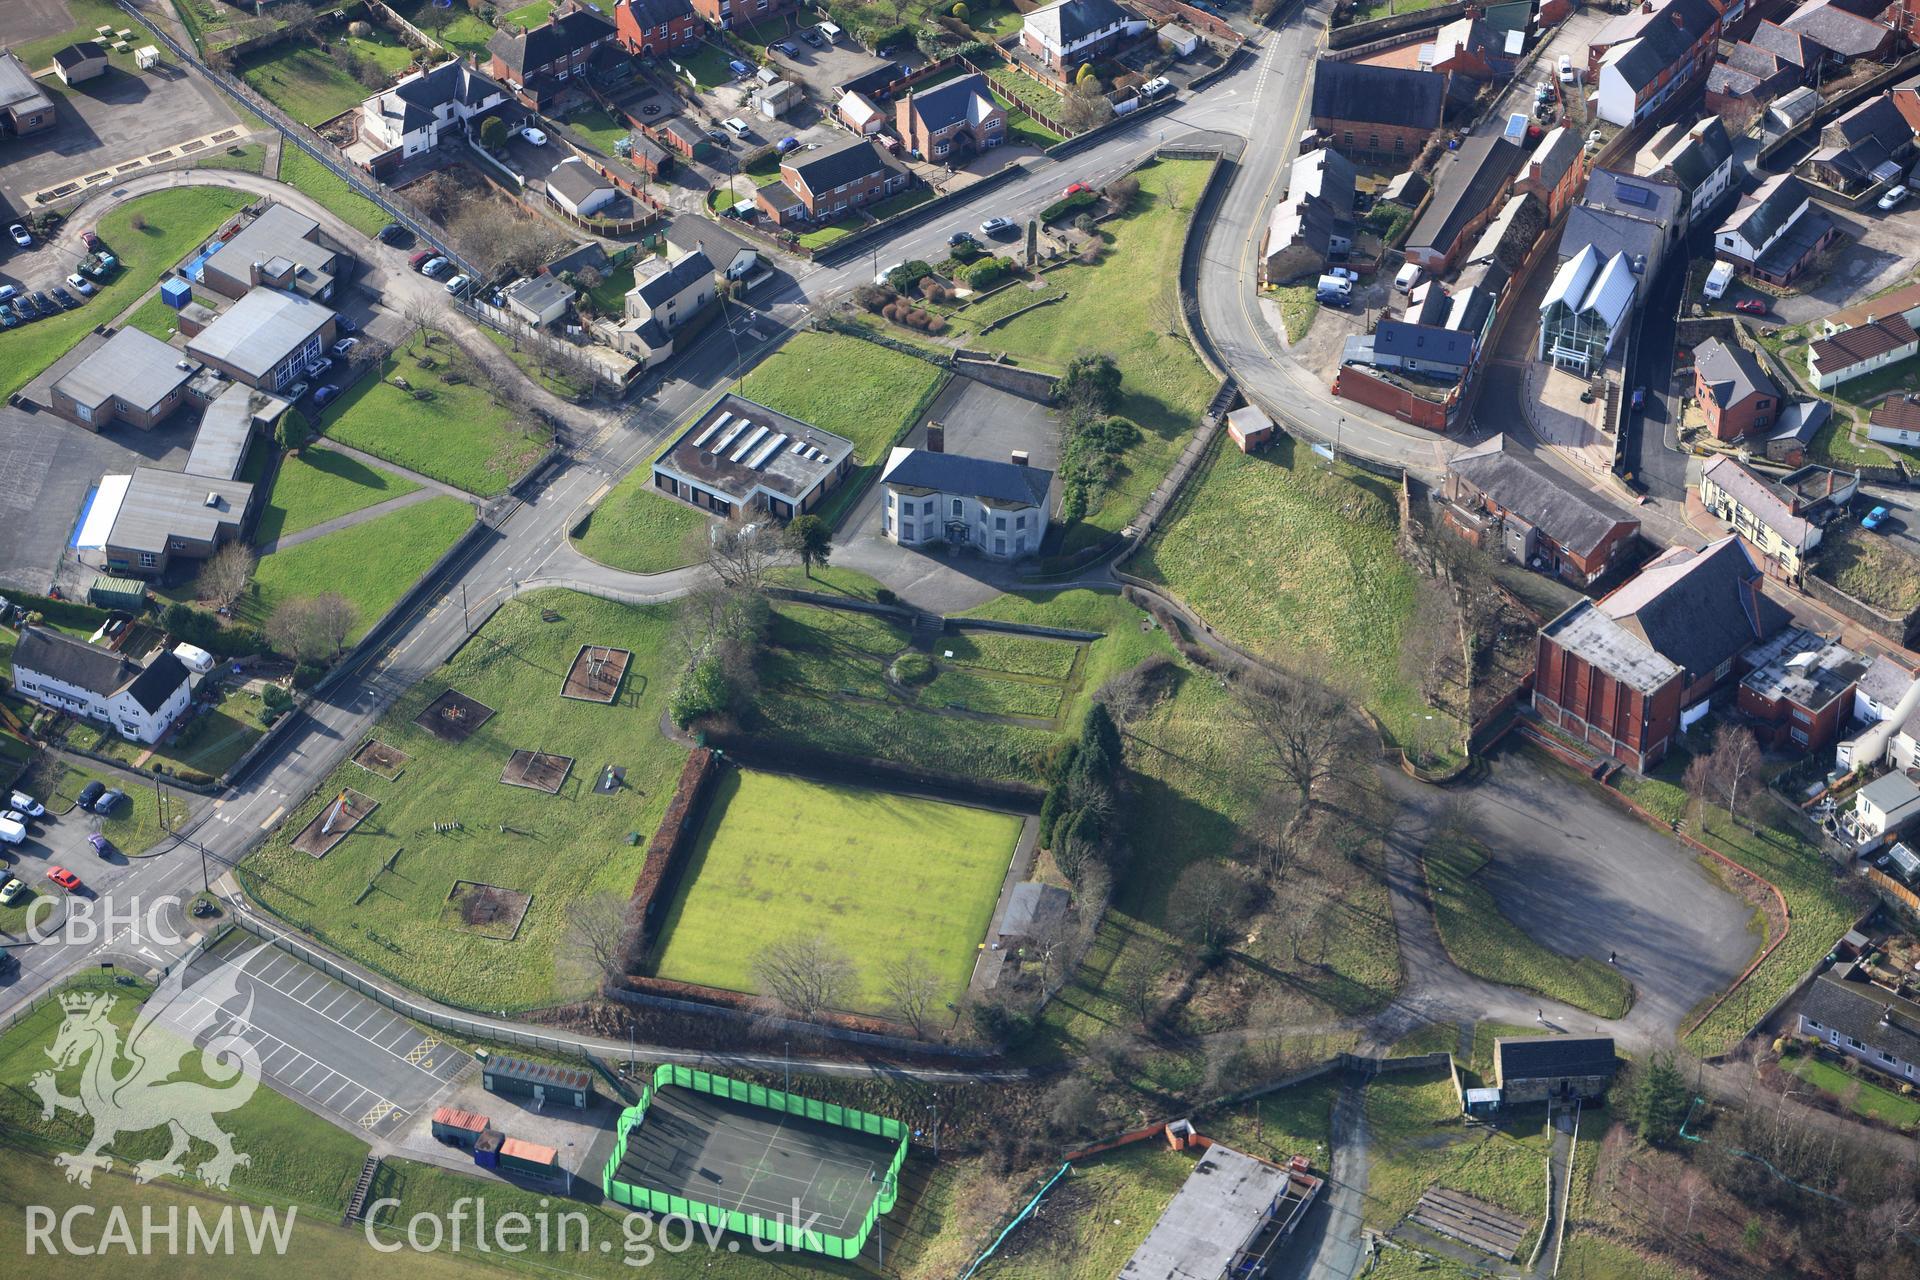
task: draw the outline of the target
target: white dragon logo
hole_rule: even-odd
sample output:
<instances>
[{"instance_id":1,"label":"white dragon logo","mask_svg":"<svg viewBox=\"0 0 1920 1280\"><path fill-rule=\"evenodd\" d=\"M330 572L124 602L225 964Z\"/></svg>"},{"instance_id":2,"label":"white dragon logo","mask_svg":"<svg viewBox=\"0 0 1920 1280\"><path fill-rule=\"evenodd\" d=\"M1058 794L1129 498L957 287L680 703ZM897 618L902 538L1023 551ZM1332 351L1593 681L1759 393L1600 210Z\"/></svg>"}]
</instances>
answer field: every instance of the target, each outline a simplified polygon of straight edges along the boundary
<instances>
[{"instance_id":1,"label":"white dragon logo","mask_svg":"<svg viewBox=\"0 0 1920 1280\"><path fill-rule=\"evenodd\" d=\"M198 1166L198 1177L210 1186L225 1189L235 1169L250 1163L250 1156L234 1151L231 1136L214 1122L214 1114L243 1106L259 1086L259 1051L240 1034L253 1010L251 992L237 1018L229 1017L200 1049L200 1074L213 1083L173 1078L193 1048L182 1032L154 1023L183 996L186 964L180 964L144 1004L124 1045L110 1014L119 997L98 992L70 992L59 997L66 1016L51 1047L45 1051L55 1066L37 1073L29 1082L41 1099L43 1120L63 1109L94 1120L93 1136L83 1151L55 1156L68 1180L90 1188L94 1171L112 1169L113 1160L101 1152L118 1135L139 1133L165 1126L171 1131L171 1149L162 1157L137 1163L134 1176L141 1184L164 1175L185 1176L181 1158L195 1137L214 1148L214 1155ZM216 1010L238 991L232 967L221 965L215 977L198 985L190 1003L196 1008L203 999ZM82 1062L78 1098L60 1094L55 1074ZM123 1058L127 1070L115 1074Z\"/></svg>"}]
</instances>

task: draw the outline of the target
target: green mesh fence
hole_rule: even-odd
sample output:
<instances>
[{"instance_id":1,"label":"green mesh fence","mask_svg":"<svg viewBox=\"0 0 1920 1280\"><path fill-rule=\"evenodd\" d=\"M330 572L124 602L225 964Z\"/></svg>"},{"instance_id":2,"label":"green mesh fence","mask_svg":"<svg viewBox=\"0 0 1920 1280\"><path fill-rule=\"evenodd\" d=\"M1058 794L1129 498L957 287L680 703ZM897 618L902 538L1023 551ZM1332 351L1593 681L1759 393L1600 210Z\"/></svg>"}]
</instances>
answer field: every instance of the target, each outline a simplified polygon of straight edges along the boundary
<instances>
[{"instance_id":1,"label":"green mesh fence","mask_svg":"<svg viewBox=\"0 0 1920 1280\"><path fill-rule=\"evenodd\" d=\"M881 1215L891 1211L897 1200L899 1174L908 1151L908 1129L897 1120L674 1064L657 1066L651 1086L642 1088L638 1102L623 1111L618 1122L616 1143L603 1171L603 1191L610 1201L631 1209L671 1215L839 1259L857 1258ZM720 1207L657 1189L631 1185L618 1178L632 1131L643 1124L655 1090L669 1085L898 1141L876 1196L855 1231L844 1236L802 1229L799 1223Z\"/></svg>"}]
</instances>

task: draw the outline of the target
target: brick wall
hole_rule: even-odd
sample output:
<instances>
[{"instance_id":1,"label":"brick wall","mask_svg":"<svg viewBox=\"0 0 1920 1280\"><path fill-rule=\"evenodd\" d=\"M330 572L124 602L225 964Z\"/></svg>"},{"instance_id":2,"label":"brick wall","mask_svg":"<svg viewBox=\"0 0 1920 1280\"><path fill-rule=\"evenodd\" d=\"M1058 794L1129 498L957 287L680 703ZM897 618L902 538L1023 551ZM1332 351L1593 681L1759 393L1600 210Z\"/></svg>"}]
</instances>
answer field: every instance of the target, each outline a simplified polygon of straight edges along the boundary
<instances>
[{"instance_id":1,"label":"brick wall","mask_svg":"<svg viewBox=\"0 0 1920 1280\"><path fill-rule=\"evenodd\" d=\"M1334 381L1333 394L1391 414L1403 422L1443 433L1448 429L1450 407L1457 402L1457 394L1443 403L1426 399L1380 378L1358 366L1348 365L1341 368Z\"/></svg>"}]
</instances>

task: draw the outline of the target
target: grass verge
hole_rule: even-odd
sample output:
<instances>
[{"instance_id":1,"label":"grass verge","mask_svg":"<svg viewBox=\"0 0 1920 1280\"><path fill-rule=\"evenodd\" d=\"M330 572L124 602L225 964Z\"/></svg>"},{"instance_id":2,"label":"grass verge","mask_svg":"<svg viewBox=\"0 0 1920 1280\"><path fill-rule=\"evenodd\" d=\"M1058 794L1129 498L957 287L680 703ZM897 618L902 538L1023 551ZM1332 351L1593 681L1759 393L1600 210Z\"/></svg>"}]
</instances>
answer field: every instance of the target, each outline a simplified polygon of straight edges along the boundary
<instances>
[{"instance_id":1,"label":"grass verge","mask_svg":"<svg viewBox=\"0 0 1920 1280\"><path fill-rule=\"evenodd\" d=\"M385 209L372 200L358 193L343 179L298 146L283 146L278 175L280 180L309 196L366 236L372 237L392 219Z\"/></svg>"}]
</instances>

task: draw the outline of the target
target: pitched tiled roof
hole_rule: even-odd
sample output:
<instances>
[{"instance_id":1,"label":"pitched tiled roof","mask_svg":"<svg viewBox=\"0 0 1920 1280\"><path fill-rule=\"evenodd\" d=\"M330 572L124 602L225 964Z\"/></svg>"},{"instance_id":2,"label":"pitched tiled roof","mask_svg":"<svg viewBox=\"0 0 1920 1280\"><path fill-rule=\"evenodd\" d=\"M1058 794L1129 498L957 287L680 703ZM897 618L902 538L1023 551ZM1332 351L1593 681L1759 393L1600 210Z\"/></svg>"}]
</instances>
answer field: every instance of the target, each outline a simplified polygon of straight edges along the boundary
<instances>
[{"instance_id":1,"label":"pitched tiled roof","mask_svg":"<svg viewBox=\"0 0 1920 1280\"><path fill-rule=\"evenodd\" d=\"M130 697L150 714L158 712L188 678L188 669L172 651L166 651L154 659L133 681L126 689Z\"/></svg>"},{"instance_id":2,"label":"pitched tiled roof","mask_svg":"<svg viewBox=\"0 0 1920 1280\"><path fill-rule=\"evenodd\" d=\"M1602 67L1611 65L1627 84L1637 89L1652 83L1660 74L1675 65L1718 21L1718 13L1708 0L1669 0L1668 4L1655 11L1641 28L1638 36L1610 49L1602 57Z\"/></svg>"},{"instance_id":3,"label":"pitched tiled roof","mask_svg":"<svg viewBox=\"0 0 1920 1280\"><path fill-rule=\"evenodd\" d=\"M881 481L886 484L982 498L998 503L1022 503L1044 507L1053 473L1046 469L923 449L894 448Z\"/></svg>"},{"instance_id":4,"label":"pitched tiled roof","mask_svg":"<svg viewBox=\"0 0 1920 1280\"><path fill-rule=\"evenodd\" d=\"M985 74L975 73L959 77L928 90L911 93L911 108L925 128L931 132L938 131L956 123L980 123L998 108Z\"/></svg>"},{"instance_id":5,"label":"pitched tiled roof","mask_svg":"<svg viewBox=\"0 0 1920 1280\"><path fill-rule=\"evenodd\" d=\"M1717 338L1709 338L1694 349L1695 363L1702 383L1721 408L1731 407L1756 394L1772 396L1778 392L1751 353L1737 344L1730 346Z\"/></svg>"},{"instance_id":6,"label":"pitched tiled roof","mask_svg":"<svg viewBox=\"0 0 1920 1280\"><path fill-rule=\"evenodd\" d=\"M1448 77L1437 73L1323 59L1316 61L1311 112L1314 117L1402 127L1435 128L1440 124Z\"/></svg>"},{"instance_id":7,"label":"pitched tiled roof","mask_svg":"<svg viewBox=\"0 0 1920 1280\"><path fill-rule=\"evenodd\" d=\"M678 19L684 19L694 14L690 0L621 0L621 6L627 8L641 30L666 25Z\"/></svg>"},{"instance_id":8,"label":"pitched tiled roof","mask_svg":"<svg viewBox=\"0 0 1920 1280\"><path fill-rule=\"evenodd\" d=\"M1885 399L1875 406L1871 414L1870 425L1906 430L1920 430L1920 403L1906 396L1896 394Z\"/></svg>"},{"instance_id":9,"label":"pitched tiled roof","mask_svg":"<svg viewBox=\"0 0 1920 1280\"><path fill-rule=\"evenodd\" d=\"M1499 134L1481 134L1470 138L1435 167L1433 196L1405 242L1411 247L1430 247L1442 253L1450 253L1469 221L1493 206L1501 188L1514 174L1526 157L1521 147Z\"/></svg>"},{"instance_id":10,"label":"pitched tiled roof","mask_svg":"<svg viewBox=\"0 0 1920 1280\"><path fill-rule=\"evenodd\" d=\"M30 671L88 691L102 697L111 696L137 674L138 668L123 656L73 637L37 626L29 626L22 631L13 655L13 664L16 670Z\"/></svg>"},{"instance_id":11,"label":"pitched tiled roof","mask_svg":"<svg viewBox=\"0 0 1920 1280\"><path fill-rule=\"evenodd\" d=\"M1476 339L1475 335L1457 330L1386 320L1380 320L1373 335L1375 354L1463 367L1471 362Z\"/></svg>"},{"instance_id":12,"label":"pitched tiled roof","mask_svg":"<svg viewBox=\"0 0 1920 1280\"><path fill-rule=\"evenodd\" d=\"M1809 38L1824 48L1848 58L1857 57L1876 51L1889 37L1889 28L1883 23L1848 12L1834 4L1813 0L1788 16L1782 25Z\"/></svg>"},{"instance_id":13,"label":"pitched tiled roof","mask_svg":"<svg viewBox=\"0 0 1920 1280\"><path fill-rule=\"evenodd\" d=\"M1785 618L1781 608L1759 592L1762 572L1736 536L1730 536L1699 551L1677 546L1646 564L1639 575L1598 602L1604 612L1696 679L1712 672L1748 646L1778 630Z\"/></svg>"},{"instance_id":14,"label":"pitched tiled roof","mask_svg":"<svg viewBox=\"0 0 1920 1280\"><path fill-rule=\"evenodd\" d=\"M1731 456L1720 455L1707 464L1702 473L1763 525L1772 530L1789 546L1804 550L1813 526L1806 518L1795 514L1791 501L1772 485L1743 466Z\"/></svg>"},{"instance_id":15,"label":"pitched tiled roof","mask_svg":"<svg viewBox=\"0 0 1920 1280\"><path fill-rule=\"evenodd\" d=\"M1609 509L1521 451L1507 449L1504 435L1496 435L1483 445L1454 456L1448 468L1503 509L1519 515L1559 545L1579 555L1591 555L1618 525L1637 523Z\"/></svg>"},{"instance_id":16,"label":"pitched tiled roof","mask_svg":"<svg viewBox=\"0 0 1920 1280\"><path fill-rule=\"evenodd\" d=\"M598 191L613 190L613 183L577 156L572 156L554 166L545 179L548 187L577 206Z\"/></svg>"},{"instance_id":17,"label":"pitched tiled roof","mask_svg":"<svg viewBox=\"0 0 1920 1280\"><path fill-rule=\"evenodd\" d=\"M1780 174L1766 180L1719 227L1716 234L1737 233L1756 249L1763 249L1808 199L1804 185L1790 174Z\"/></svg>"},{"instance_id":18,"label":"pitched tiled roof","mask_svg":"<svg viewBox=\"0 0 1920 1280\"><path fill-rule=\"evenodd\" d=\"M1531 1037L1499 1037L1495 1042L1497 1077L1506 1085L1518 1080L1612 1074L1617 1066L1613 1041L1611 1037L1535 1036Z\"/></svg>"},{"instance_id":19,"label":"pitched tiled roof","mask_svg":"<svg viewBox=\"0 0 1920 1280\"><path fill-rule=\"evenodd\" d=\"M811 192L820 193L884 170L887 166L879 151L871 141L856 139L837 146L791 156L781 163L783 171L791 171Z\"/></svg>"},{"instance_id":20,"label":"pitched tiled roof","mask_svg":"<svg viewBox=\"0 0 1920 1280\"><path fill-rule=\"evenodd\" d=\"M1833 372L1885 354L1915 341L1916 333L1913 327L1903 316L1895 315L1886 319L1848 329L1827 338L1814 340L1811 349L1811 358L1825 372Z\"/></svg>"},{"instance_id":21,"label":"pitched tiled roof","mask_svg":"<svg viewBox=\"0 0 1920 1280\"><path fill-rule=\"evenodd\" d=\"M517 34L498 31L488 40L487 51L500 59L514 77L523 76L527 68L538 68L613 35L613 27L604 17L583 9L575 9L542 25Z\"/></svg>"},{"instance_id":22,"label":"pitched tiled roof","mask_svg":"<svg viewBox=\"0 0 1920 1280\"><path fill-rule=\"evenodd\" d=\"M1831 412L1831 403L1823 398L1791 401L1781 412L1769 437L1771 441L1795 440L1804 446L1811 445L1813 439L1827 422Z\"/></svg>"},{"instance_id":23,"label":"pitched tiled roof","mask_svg":"<svg viewBox=\"0 0 1920 1280\"><path fill-rule=\"evenodd\" d=\"M1056 0L1056 2L1029 12L1023 22L1062 48L1068 47L1094 33L1133 19L1131 15L1112 0Z\"/></svg>"},{"instance_id":24,"label":"pitched tiled roof","mask_svg":"<svg viewBox=\"0 0 1920 1280\"><path fill-rule=\"evenodd\" d=\"M669 269L654 276L637 286L635 290L650 307L661 306L701 279L714 274L714 267L704 251L696 249L672 265Z\"/></svg>"},{"instance_id":25,"label":"pitched tiled roof","mask_svg":"<svg viewBox=\"0 0 1920 1280\"><path fill-rule=\"evenodd\" d=\"M1800 1007L1801 1015L1873 1049L1884 1049L1905 1062L1920 1063L1920 1006L1868 983L1847 982L1824 974L1814 981Z\"/></svg>"}]
</instances>

